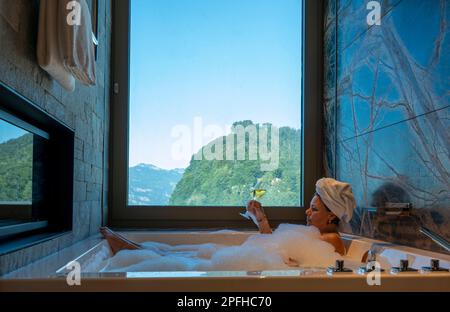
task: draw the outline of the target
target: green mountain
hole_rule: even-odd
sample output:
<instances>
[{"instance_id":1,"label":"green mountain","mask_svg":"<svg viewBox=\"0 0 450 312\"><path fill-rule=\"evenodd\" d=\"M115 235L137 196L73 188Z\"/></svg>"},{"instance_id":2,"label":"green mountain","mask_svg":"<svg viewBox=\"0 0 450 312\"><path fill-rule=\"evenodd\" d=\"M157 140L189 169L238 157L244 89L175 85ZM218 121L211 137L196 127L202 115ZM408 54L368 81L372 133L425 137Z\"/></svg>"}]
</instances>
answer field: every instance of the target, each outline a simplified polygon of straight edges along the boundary
<instances>
[{"instance_id":1,"label":"green mountain","mask_svg":"<svg viewBox=\"0 0 450 312\"><path fill-rule=\"evenodd\" d=\"M168 205L170 197L176 185L181 178L183 173L183 169L165 170L149 164L141 164L130 168L129 169L129 189L128 196L130 205Z\"/></svg>"},{"instance_id":2,"label":"green mountain","mask_svg":"<svg viewBox=\"0 0 450 312\"><path fill-rule=\"evenodd\" d=\"M219 206L243 206L251 197L251 188L257 184L267 190L266 194L260 201L267 206L298 206L300 201L300 162L301 130L283 127L279 131L279 165L271 171L263 171L261 165L268 161L254 160L237 160L237 150L242 147L248 156L249 146L249 136L234 145L234 160L197 160L200 155L205 155L205 147L214 152L217 146L222 145L223 154L226 159L226 141L237 137L235 132L217 139L205 146L197 153L197 157L192 158L188 167L185 171L182 178L178 183L170 199L170 205ZM234 124L233 126L241 125L245 127L254 124L250 121L242 121ZM262 125L271 128L270 124L258 125L256 129L261 129ZM267 141L271 143L271 135Z\"/></svg>"},{"instance_id":3,"label":"green mountain","mask_svg":"<svg viewBox=\"0 0 450 312\"><path fill-rule=\"evenodd\" d=\"M32 200L32 178L33 146L33 134L27 134L18 138L10 140L0 144L0 202L28 202Z\"/></svg>"}]
</instances>

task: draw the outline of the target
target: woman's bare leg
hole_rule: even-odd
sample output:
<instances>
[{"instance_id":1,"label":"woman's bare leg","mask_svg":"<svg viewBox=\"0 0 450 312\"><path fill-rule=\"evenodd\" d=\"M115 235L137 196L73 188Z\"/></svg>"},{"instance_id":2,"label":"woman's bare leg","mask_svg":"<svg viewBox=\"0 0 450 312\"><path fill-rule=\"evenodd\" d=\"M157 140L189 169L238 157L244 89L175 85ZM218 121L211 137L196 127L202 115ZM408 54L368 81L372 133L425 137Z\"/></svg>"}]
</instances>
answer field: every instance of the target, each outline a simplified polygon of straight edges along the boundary
<instances>
[{"instance_id":1,"label":"woman's bare leg","mask_svg":"<svg viewBox=\"0 0 450 312\"><path fill-rule=\"evenodd\" d=\"M246 215L252 219L252 220L257 226L261 234L271 234L272 232L270 225L267 218L266 214L265 214L261 204L258 201L252 200L248 203L247 208L247 210Z\"/></svg>"},{"instance_id":2,"label":"woman's bare leg","mask_svg":"<svg viewBox=\"0 0 450 312\"><path fill-rule=\"evenodd\" d=\"M103 236L108 242L110 247L113 254L114 255L121 250L131 250L142 249L141 245L138 244L132 241L127 239L121 235L113 231L106 227L102 227L101 229L100 227L100 232Z\"/></svg>"}]
</instances>

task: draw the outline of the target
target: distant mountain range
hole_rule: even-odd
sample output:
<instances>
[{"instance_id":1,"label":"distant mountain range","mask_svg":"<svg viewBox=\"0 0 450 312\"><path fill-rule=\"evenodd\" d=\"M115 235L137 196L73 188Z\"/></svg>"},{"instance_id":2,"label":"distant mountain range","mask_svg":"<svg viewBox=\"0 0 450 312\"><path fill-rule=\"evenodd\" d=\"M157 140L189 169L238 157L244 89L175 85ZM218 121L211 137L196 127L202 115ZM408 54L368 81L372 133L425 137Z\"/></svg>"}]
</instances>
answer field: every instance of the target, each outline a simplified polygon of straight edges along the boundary
<instances>
[{"instance_id":1,"label":"distant mountain range","mask_svg":"<svg viewBox=\"0 0 450 312\"><path fill-rule=\"evenodd\" d=\"M264 206L299 206L300 202L301 172L300 168L301 144L301 134L300 130L282 126L279 130L279 165L272 171L261 171L261 160L233 161L214 160L210 161L191 159L189 166L185 169L165 170L152 165L142 164L129 168L129 201L130 205L218 206L240 206L250 199L252 187L257 183L268 192L261 200ZM228 136L224 136L212 141L224 145L221 149L225 151L225 144ZM244 142L239 142L237 149L248 149L248 136ZM253 121L241 121L234 124L244 126L253 125ZM256 123L257 128L262 126ZM232 132L229 136L236 135Z\"/></svg>"},{"instance_id":2,"label":"distant mountain range","mask_svg":"<svg viewBox=\"0 0 450 312\"><path fill-rule=\"evenodd\" d=\"M176 169L170 170L162 169L150 164L141 164L129 168L129 188L128 199L129 205L168 205L172 192L184 173L184 169Z\"/></svg>"}]
</instances>

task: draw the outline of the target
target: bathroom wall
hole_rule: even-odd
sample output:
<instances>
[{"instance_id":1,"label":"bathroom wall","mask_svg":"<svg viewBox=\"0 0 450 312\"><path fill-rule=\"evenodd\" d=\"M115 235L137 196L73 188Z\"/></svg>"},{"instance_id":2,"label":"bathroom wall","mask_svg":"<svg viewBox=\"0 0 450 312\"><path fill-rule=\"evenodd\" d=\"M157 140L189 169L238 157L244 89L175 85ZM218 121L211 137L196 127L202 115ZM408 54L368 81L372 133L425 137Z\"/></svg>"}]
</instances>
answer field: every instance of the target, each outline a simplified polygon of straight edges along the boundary
<instances>
[{"instance_id":1,"label":"bathroom wall","mask_svg":"<svg viewBox=\"0 0 450 312\"><path fill-rule=\"evenodd\" d=\"M419 224L424 225L450 241L450 0L388 0L378 1L381 5L381 16L380 25L369 26L366 17L371 11L366 8L367 0L330 0L326 3L325 34L325 81L324 100L326 153L324 157L326 174L351 183L358 202L358 210L352 222L352 232L379 239L426 249L444 252L440 247L418 232ZM388 216L369 212L368 207L384 207L386 202L409 202L413 204L413 216Z\"/></svg>"},{"instance_id":2,"label":"bathroom wall","mask_svg":"<svg viewBox=\"0 0 450 312\"><path fill-rule=\"evenodd\" d=\"M64 90L37 65L36 54L37 28L39 1L27 0L0 0L0 80L38 105L48 113L75 130L74 202L73 209L73 229L72 233L20 251L0 256L0 275L55 252L97 232L103 218L107 203L107 150L108 136L110 56L111 19L111 5L109 0L99 0L98 29L99 42L97 64L97 85L93 87L86 87L77 82L75 91L71 94Z\"/></svg>"}]
</instances>

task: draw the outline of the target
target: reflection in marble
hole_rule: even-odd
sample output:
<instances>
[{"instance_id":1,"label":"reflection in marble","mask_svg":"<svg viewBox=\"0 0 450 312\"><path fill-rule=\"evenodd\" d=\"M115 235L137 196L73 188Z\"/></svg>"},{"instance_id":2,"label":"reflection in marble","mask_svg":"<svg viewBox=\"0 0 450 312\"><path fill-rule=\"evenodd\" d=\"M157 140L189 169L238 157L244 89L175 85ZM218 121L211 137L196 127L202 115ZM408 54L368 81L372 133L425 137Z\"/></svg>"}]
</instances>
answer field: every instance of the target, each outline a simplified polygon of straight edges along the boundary
<instances>
[{"instance_id":1,"label":"reflection in marble","mask_svg":"<svg viewBox=\"0 0 450 312\"><path fill-rule=\"evenodd\" d=\"M450 158L445 145L440 140L434 128L430 127L425 115L412 120L404 122L355 138L340 142L337 151L338 156L337 165L340 179L352 182L353 189L360 208L360 221L368 222L363 215L368 216L364 209L370 207L384 207L385 202L413 203L415 218L384 218L385 226L394 227L403 224L412 233L418 234L417 225L421 224L430 228L450 240L450 205ZM447 110L441 110L430 114L441 120L446 130L450 132L450 121ZM367 224L359 225L358 233L372 236L381 230ZM379 217L376 221L382 222Z\"/></svg>"},{"instance_id":2,"label":"reflection in marble","mask_svg":"<svg viewBox=\"0 0 450 312\"><path fill-rule=\"evenodd\" d=\"M354 189L361 199L360 204L368 207L373 206L371 198L366 196L379 187L381 182L395 182L404 189L407 193L412 194L412 199L416 207L427 208L439 206L444 208L445 204L450 202L450 153L448 153L448 141L440 140L437 129L427 119L440 120L446 130L450 132L450 122L447 108L429 114L354 138L339 142L338 149L337 173L342 176L350 175L357 175L360 179L359 184L354 186Z\"/></svg>"},{"instance_id":3,"label":"reflection in marble","mask_svg":"<svg viewBox=\"0 0 450 312\"><path fill-rule=\"evenodd\" d=\"M419 226L425 226L433 230L450 241L450 157L446 150L447 146L436 136L436 129L427 122L427 116L420 117L351 139L339 142L337 150L337 175L340 179L351 182L356 197L358 201L359 210L352 226L354 233L408 244L415 242L414 246L436 250L430 241L418 233ZM384 207L386 202L407 203L413 203L413 216L402 217L396 216L381 216L369 214L366 208L373 207ZM429 114L431 118L440 119L448 131L450 131L450 121L448 111L443 109ZM420 241L421 246L416 245Z\"/></svg>"},{"instance_id":4,"label":"reflection in marble","mask_svg":"<svg viewBox=\"0 0 450 312\"><path fill-rule=\"evenodd\" d=\"M381 26L368 27L365 21L367 1L359 0L330 1L337 3L337 18L325 19L334 21L327 28L337 27L337 42L333 48L331 37L325 31L325 67L324 114L326 137L325 169L328 174L351 183L358 201L358 211L352 223L353 233L437 251L443 251L427 238L417 232L419 225L424 225L450 240L450 30L450 0L431 0L385 1ZM412 202L414 209L414 217L385 216L368 212L368 207L383 207L386 202Z\"/></svg>"}]
</instances>

